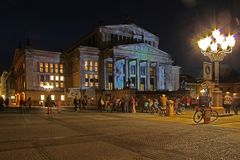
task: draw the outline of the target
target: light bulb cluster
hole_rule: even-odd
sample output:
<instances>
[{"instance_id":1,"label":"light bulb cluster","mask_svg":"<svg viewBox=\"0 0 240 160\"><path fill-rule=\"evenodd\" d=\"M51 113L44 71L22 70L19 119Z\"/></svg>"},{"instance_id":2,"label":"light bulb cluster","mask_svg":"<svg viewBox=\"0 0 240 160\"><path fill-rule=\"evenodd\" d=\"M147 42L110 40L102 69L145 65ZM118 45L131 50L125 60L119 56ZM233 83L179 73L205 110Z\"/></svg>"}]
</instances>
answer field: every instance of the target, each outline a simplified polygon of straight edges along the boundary
<instances>
[{"instance_id":1,"label":"light bulb cluster","mask_svg":"<svg viewBox=\"0 0 240 160\"><path fill-rule=\"evenodd\" d=\"M201 39L198 41L198 45L201 50L205 52L208 51L215 53L217 53L219 51L227 51L233 47L234 47L236 41L233 35L230 35L226 36L222 34L221 33L219 30L214 30L211 36L207 36L206 38Z\"/></svg>"}]
</instances>

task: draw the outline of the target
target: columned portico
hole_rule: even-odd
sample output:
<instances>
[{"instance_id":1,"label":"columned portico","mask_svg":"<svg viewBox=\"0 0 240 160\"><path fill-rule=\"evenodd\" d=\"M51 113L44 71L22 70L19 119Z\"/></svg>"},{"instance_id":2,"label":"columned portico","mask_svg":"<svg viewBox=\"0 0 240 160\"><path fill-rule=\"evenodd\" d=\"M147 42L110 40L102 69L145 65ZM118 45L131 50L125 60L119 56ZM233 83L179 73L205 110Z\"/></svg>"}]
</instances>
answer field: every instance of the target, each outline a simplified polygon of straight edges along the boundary
<instances>
[{"instance_id":1,"label":"columned portico","mask_svg":"<svg viewBox=\"0 0 240 160\"><path fill-rule=\"evenodd\" d=\"M123 45L117 46L107 52L106 57L104 61L104 73L105 85L105 89L109 90L116 89L123 89L127 87L134 88L137 90L142 91L167 90L171 91L176 87L171 86L175 84L172 81L174 75L172 75L173 71L171 63L173 63L167 53L161 51L146 44L136 44L132 45Z\"/></svg>"}]
</instances>

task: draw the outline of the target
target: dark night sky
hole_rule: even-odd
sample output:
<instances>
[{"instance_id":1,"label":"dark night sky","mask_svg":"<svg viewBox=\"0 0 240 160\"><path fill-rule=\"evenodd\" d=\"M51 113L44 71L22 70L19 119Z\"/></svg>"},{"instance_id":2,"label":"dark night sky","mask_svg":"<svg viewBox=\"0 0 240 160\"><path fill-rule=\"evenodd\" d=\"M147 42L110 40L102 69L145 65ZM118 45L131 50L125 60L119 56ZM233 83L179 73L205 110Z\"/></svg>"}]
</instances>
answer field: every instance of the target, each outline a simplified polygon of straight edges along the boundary
<instances>
[{"instance_id":1,"label":"dark night sky","mask_svg":"<svg viewBox=\"0 0 240 160\"><path fill-rule=\"evenodd\" d=\"M236 17L240 16L240 0L145 0L126 0L110 1L99 0L75 1L69 0L64 2L52 0L39 0L35 2L31 0L6 0L0 2L0 64L0 71L9 69L12 61L14 50L18 45L19 40L23 47L26 42L27 37L29 37L33 48L47 50L59 51L68 47L78 40L84 35L92 31L98 25L100 20L103 20L105 24L118 24L123 23L126 16L134 17L136 24L153 33L157 34L160 38L160 49L171 54L173 59L177 65L182 66L182 73L189 73L195 75L200 75L203 61L209 60L199 53L201 52L195 47L198 35L208 29L212 29L215 24L236 33L240 30L240 26L237 22ZM237 43L234 52L223 60L225 64L236 69L240 69L239 59L239 43Z\"/></svg>"}]
</instances>

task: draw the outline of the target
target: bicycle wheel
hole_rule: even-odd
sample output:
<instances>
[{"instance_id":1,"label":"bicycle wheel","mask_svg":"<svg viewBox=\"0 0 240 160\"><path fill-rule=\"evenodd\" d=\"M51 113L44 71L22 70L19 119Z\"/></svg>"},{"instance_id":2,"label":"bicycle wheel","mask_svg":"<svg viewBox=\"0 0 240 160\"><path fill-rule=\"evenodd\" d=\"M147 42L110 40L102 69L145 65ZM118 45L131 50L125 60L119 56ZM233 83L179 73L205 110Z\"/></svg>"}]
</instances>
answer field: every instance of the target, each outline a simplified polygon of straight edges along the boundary
<instances>
[{"instance_id":1,"label":"bicycle wheel","mask_svg":"<svg viewBox=\"0 0 240 160\"><path fill-rule=\"evenodd\" d=\"M211 116L210 121L213 122L217 120L218 118L218 112L214 110L211 110Z\"/></svg>"},{"instance_id":2,"label":"bicycle wheel","mask_svg":"<svg viewBox=\"0 0 240 160\"><path fill-rule=\"evenodd\" d=\"M195 123L199 123L203 118L203 112L201 111L196 111L194 114L193 119Z\"/></svg>"}]
</instances>

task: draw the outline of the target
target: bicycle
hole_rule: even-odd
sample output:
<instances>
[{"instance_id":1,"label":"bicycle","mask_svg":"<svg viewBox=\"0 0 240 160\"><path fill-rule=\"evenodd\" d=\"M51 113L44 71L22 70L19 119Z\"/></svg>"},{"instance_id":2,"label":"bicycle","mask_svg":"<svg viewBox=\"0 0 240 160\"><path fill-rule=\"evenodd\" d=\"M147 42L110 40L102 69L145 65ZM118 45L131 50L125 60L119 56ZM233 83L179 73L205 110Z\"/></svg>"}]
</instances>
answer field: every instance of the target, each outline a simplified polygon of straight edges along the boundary
<instances>
[{"instance_id":1,"label":"bicycle","mask_svg":"<svg viewBox=\"0 0 240 160\"><path fill-rule=\"evenodd\" d=\"M204 118L206 114L206 110L202 107L201 107L197 109L194 114L193 119L195 123L200 123ZM214 110L211 109L211 106L210 108L210 122L213 122L217 120L219 115L218 116L218 112Z\"/></svg>"}]
</instances>

